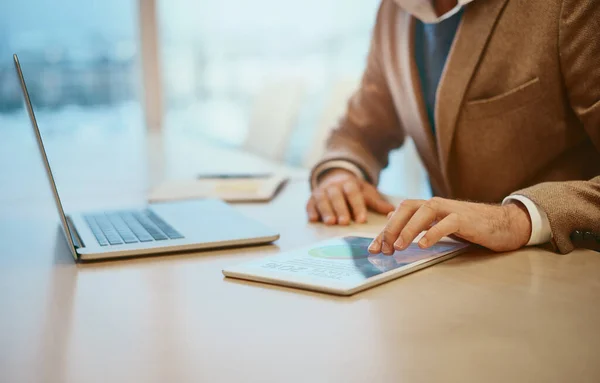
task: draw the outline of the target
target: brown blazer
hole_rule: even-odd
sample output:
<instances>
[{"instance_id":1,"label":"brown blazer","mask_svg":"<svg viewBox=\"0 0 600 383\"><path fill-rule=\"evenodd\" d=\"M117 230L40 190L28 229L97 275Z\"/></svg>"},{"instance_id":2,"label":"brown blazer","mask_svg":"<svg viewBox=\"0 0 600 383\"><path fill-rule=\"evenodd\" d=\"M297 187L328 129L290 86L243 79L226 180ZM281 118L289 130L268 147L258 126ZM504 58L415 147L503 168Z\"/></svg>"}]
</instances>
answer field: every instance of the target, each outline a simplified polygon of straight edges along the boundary
<instances>
[{"instance_id":1,"label":"brown blazer","mask_svg":"<svg viewBox=\"0 0 600 383\"><path fill-rule=\"evenodd\" d=\"M521 194L531 199L547 213L556 249L563 253L574 249L570 235L577 230L600 233L600 0L477 0L467 5L439 85L435 112L436 138L432 133L427 117L414 56L414 20L392 0L383 0L379 9L366 68L360 87L349 102L347 111L328 141L328 151L319 165L328 160L348 160L360 167L369 181L376 184L381 170L387 165L389 151L402 145L405 136L411 136L429 173L435 194L443 197L497 203L510 194Z\"/></svg>"}]
</instances>

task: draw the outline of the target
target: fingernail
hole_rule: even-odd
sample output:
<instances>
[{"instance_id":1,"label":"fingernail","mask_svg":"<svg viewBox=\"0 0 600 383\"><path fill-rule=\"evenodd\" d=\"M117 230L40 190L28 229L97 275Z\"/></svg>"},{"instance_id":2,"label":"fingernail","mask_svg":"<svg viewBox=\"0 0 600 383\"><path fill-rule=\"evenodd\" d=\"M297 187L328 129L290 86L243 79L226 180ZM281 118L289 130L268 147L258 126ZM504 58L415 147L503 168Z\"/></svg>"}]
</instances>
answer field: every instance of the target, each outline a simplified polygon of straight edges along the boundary
<instances>
[{"instance_id":1,"label":"fingernail","mask_svg":"<svg viewBox=\"0 0 600 383\"><path fill-rule=\"evenodd\" d=\"M383 241L382 248L384 254L389 254L394 252L394 251L390 246L388 243L384 242Z\"/></svg>"},{"instance_id":2,"label":"fingernail","mask_svg":"<svg viewBox=\"0 0 600 383\"><path fill-rule=\"evenodd\" d=\"M377 245L375 241L372 241L368 248L368 251L373 254L377 252Z\"/></svg>"},{"instance_id":3,"label":"fingernail","mask_svg":"<svg viewBox=\"0 0 600 383\"><path fill-rule=\"evenodd\" d=\"M327 224L333 224L334 220L335 219L331 216L327 216L324 218L324 222Z\"/></svg>"},{"instance_id":4,"label":"fingernail","mask_svg":"<svg viewBox=\"0 0 600 383\"><path fill-rule=\"evenodd\" d=\"M427 247L428 246L428 242L426 238L422 238L419 242L419 246L423 248Z\"/></svg>"},{"instance_id":5,"label":"fingernail","mask_svg":"<svg viewBox=\"0 0 600 383\"><path fill-rule=\"evenodd\" d=\"M400 250L402 250L404 246L403 240L400 238L398 238L394 245L395 249Z\"/></svg>"},{"instance_id":6,"label":"fingernail","mask_svg":"<svg viewBox=\"0 0 600 383\"><path fill-rule=\"evenodd\" d=\"M362 223L364 223L366 220L366 216L364 214L360 214L357 218L357 222Z\"/></svg>"},{"instance_id":7,"label":"fingernail","mask_svg":"<svg viewBox=\"0 0 600 383\"><path fill-rule=\"evenodd\" d=\"M339 222L341 225L345 225L349 223L349 221L348 217L342 216L340 217L339 218Z\"/></svg>"}]
</instances>

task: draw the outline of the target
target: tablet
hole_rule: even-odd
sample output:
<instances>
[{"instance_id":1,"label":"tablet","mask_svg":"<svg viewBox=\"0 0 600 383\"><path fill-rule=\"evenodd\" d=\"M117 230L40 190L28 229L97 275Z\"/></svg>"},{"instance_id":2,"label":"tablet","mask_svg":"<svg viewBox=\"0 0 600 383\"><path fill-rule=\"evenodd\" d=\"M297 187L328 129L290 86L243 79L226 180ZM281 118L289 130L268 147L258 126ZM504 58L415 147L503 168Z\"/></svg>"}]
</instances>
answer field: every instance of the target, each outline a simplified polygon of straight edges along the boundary
<instances>
[{"instance_id":1,"label":"tablet","mask_svg":"<svg viewBox=\"0 0 600 383\"><path fill-rule=\"evenodd\" d=\"M354 235L331 239L308 247L252 261L223 269L223 274L227 277L249 280L297 288L339 295L350 295L454 257L466 248L467 244L446 238L430 248L422 249L414 242L405 250L395 252L391 257L382 254L372 255L367 250L372 238L359 235Z\"/></svg>"}]
</instances>

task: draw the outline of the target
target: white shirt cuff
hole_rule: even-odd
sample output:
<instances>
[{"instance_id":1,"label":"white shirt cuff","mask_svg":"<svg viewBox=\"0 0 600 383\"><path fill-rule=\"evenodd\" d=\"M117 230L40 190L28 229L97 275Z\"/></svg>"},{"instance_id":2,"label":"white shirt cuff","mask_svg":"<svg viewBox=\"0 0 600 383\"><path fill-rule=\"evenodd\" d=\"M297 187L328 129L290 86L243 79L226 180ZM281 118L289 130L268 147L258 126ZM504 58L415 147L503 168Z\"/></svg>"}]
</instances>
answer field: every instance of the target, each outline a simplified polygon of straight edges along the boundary
<instances>
[{"instance_id":1,"label":"white shirt cuff","mask_svg":"<svg viewBox=\"0 0 600 383\"><path fill-rule=\"evenodd\" d=\"M311 185L313 189L317 186L317 182L319 177L325 172L334 169L344 169L349 171L353 173L361 179L364 179L364 175L360 168L351 162L343 160L332 160L323 163L314 170L312 174L311 181Z\"/></svg>"},{"instance_id":2,"label":"white shirt cuff","mask_svg":"<svg viewBox=\"0 0 600 383\"><path fill-rule=\"evenodd\" d=\"M552 238L552 233L547 215L540 207L527 197L520 195L510 195L503 200L502 205L505 205L511 201L520 201L526 208L530 217L532 225L531 230L531 235L527 246L542 244L549 242Z\"/></svg>"}]
</instances>

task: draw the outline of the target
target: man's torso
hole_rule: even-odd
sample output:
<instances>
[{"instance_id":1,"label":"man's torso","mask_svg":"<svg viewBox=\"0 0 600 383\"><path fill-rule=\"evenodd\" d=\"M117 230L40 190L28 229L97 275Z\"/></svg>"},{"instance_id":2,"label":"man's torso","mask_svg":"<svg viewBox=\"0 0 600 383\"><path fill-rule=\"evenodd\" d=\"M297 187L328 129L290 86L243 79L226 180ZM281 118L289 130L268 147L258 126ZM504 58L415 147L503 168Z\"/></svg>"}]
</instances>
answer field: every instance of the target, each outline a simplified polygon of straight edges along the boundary
<instances>
[{"instance_id":1,"label":"man's torso","mask_svg":"<svg viewBox=\"0 0 600 383\"><path fill-rule=\"evenodd\" d=\"M561 71L558 42L561 0L512 1L508 0L478 0L467 6L441 77L434 114L435 138L429 124L415 58L414 20L391 1L384 3L384 17L375 33L381 33L382 66L400 119L406 131L414 140L432 178L432 183L437 193L448 197L497 202L515 190L540 182L591 178L600 172L600 156L570 106Z\"/></svg>"}]
</instances>

